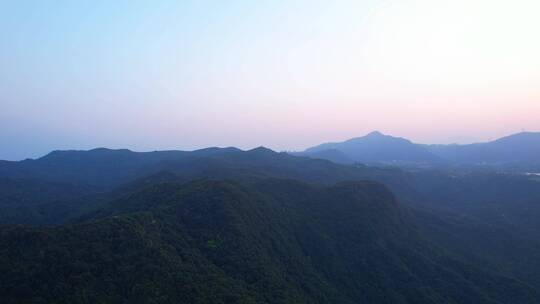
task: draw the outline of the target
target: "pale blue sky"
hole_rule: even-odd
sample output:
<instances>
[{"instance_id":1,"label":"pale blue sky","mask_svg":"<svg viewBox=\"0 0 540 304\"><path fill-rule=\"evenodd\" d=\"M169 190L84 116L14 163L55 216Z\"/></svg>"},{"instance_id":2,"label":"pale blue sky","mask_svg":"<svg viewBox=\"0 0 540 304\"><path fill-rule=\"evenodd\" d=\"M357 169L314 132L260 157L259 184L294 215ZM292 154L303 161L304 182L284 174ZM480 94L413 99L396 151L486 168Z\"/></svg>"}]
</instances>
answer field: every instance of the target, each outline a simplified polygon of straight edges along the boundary
<instances>
[{"instance_id":1,"label":"pale blue sky","mask_svg":"<svg viewBox=\"0 0 540 304\"><path fill-rule=\"evenodd\" d=\"M449 6L443 0L363 1L20 1L0 1L0 159L17 159L40 156L54 149L87 149L100 146L141 150L168 149L192 149L210 146L236 146L247 148L263 145L279 150L301 149L320 142L361 135L374 129L424 142L446 142L455 138L486 139L525 129L538 129L539 105L539 43L532 36L539 8L532 0L508 7L508 2L459 1ZM499 24L501 15L513 22L510 26Z\"/></svg>"}]
</instances>

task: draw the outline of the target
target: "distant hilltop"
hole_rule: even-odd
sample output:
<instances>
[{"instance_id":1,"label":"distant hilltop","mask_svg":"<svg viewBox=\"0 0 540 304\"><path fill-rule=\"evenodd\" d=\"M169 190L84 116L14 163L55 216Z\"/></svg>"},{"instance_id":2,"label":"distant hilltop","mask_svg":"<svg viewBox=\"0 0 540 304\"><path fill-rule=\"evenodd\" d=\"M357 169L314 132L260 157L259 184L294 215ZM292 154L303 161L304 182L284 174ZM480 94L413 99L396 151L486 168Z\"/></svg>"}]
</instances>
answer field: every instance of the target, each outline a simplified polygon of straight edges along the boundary
<instances>
[{"instance_id":1,"label":"distant hilltop","mask_svg":"<svg viewBox=\"0 0 540 304\"><path fill-rule=\"evenodd\" d=\"M383 134L377 130L364 136L351 139L341 142L324 143L294 154L329 160L340 163L385 163L434 164L475 164L492 165L540 163L540 132L523 132L504 137L490 142L469 144L430 145L414 143L406 139Z\"/></svg>"}]
</instances>

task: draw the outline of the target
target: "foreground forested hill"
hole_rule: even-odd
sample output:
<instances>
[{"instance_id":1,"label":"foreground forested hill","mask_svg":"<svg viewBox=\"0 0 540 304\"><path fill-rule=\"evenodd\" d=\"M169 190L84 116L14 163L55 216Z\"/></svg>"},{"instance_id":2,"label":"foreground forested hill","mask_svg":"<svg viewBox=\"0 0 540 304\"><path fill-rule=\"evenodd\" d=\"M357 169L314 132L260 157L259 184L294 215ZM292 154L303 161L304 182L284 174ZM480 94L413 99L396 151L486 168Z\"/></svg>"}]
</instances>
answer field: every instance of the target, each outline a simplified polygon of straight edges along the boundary
<instances>
[{"instance_id":1,"label":"foreground forested hill","mask_svg":"<svg viewBox=\"0 0 540 304\"><path fill-rule=\"evenodd\" d=\"M540 184L535 176L480 170L411 170L365 166L360 164L346 165L276 152L263 148L248 151L212 148L191 152L163 152L137 153L125 150L58 151L40 159L20 162L0 162L0 303L230 303L537 303L540 286L540 203Z\"/></svg>"},{"instance_id":2,"label":"foreground forested hill","mask_svg":"<svg viewBox=\"0 0 540 304\"><path fill-rule=\"evenodd\" d=\"M4 227L0 231L0 299L2 303L538 303L540 297L534 289L521 282L480 269L454 257L425 241L409 222L409 217L385 186L370 182L348 182L329 187L309 186L296 181L270 179L244 186L234 182L210 180L196 181L185 184L159 183L112 203L81 223L53 228Z\"/></svg>"}]
</instances>

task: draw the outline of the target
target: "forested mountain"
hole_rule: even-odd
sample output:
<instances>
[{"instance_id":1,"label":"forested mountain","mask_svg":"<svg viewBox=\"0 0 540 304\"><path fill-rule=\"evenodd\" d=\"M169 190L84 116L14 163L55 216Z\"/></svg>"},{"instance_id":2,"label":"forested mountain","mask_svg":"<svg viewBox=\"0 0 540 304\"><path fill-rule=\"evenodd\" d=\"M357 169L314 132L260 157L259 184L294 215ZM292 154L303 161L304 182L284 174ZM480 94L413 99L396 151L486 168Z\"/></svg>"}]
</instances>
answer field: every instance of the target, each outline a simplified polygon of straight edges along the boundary
<instances>
[{"instance_id":1,"label":"forested mountain","mask_svg":"<svg viewBox=\"0 0 540 304\"><path fill-rule=\"evenodd\" d=\"M343 166L327 161L292 156L286 153L278 153L262 147L247 151L214 148L188 152L160 152L138 153L125 150L110 150L102 149L86 151L72 151L56 152L52 161L48 156L33 161L10 162L5 167L0 166L0 187L8 188L0 200L0 223L54 224L63 222L81 214L86 208L79 208L88 197L92 197L90 202L106 200L112 195L118 195L136 189L150 177L152 183L157 176L161 180L171 178L184 181L200 178L228 178L245 181L249 181L254 177L271 177L299 179L307 182L330 184L345 180L370 179L374 180L385 179L390 183L399 184L398 174L388 174L396 170L371 168L363 166ZM13 183L19 184L21 195L9 195L18 188L10 188ZM41 191L34 191L33 183L39 183ZM168 172L164 177L158 174L164 172ZM69 191L78 188L85 191ZM73 197L65 197L69 193L73 193ZM31 209L24 206L35 206ZM40 193L50 193L45 196Z\"/></svg>"},{"instance_id":2,"label":"forested mountain","mask_svg":"<svg viewBox=\"0 0 540 304\"><path fill-rule=\"evenodd\" d=\"M151 186L111 204L83 223L54 228L5 227L0 230L0 297L3 303L105 303L119 302L142 303L422 303L537 303L540 299L537 291L521 282L483 270L451 256L422 239L390 192L382 185L370 182L348 182L329 187L318 187L287 180L261 180L248 187L233 182L215 181L197 181L182 185L165 183Z\"/></svg>"},{"instance_id":3,"label":"forested mountain","mask_svg":"<svg viewBox=\"0 0 540 304\"><path fill-rule=\"evenodd\" d=\"M207 157L217 154L222 154L241 151L235 148L209 148L190 152L180 151L134 152L126 149L114 150L101 148L85 151L81 150L61 151L54 151L40 158L21 161L0 161L0 177L21 178L36 178L53 182L90 185L96 187L110 188L129 181L135 178L144 176L153 171L158 164L169 161L176 161L186 159L195 159L199 157Z\"/></svg>"},{"instance_id":4,"label":"forested mountain","mask_svg":"<svg viewBox=\"0 0 540 304\"><path fill-rule=\"evenodd\" d=\"M538 303L540 286L540 226L536 220L540 214L540 181L533 175L455 169L415 170L347 164L280 153L262 147L247 151L213 148L190 152L160 152L138 153L125 150L58 151L36 160L0 163L0 285L1 303L115 303L119 302L152 303L516 303Z\"/></svg>"},{"instance_id":5,"label":"forested mountain","mask_svg":"<svg viewBox=\"0 0 540 304\"><path fill-rule=\"evenodd\" d=\"M99 191L93 187L85 185L77 185L66 183L58 183L32 178L0 178L0 224L56 224L64 222L77 215L81 215L86 211L95 209L99 204Z\"/></svg>"},{"instance_id":6,"label":"forested mountain","mask_svg":"<svg viewBox=\"0 0 540 304\"><path fill-rule=\"evenodd\" d=\"M540 85L540 5L540 1L361 0L357 1L201 1L193 0L137 1L48 1L0 0L0 304L540 304Z\"/></svg>"}]
</instances>

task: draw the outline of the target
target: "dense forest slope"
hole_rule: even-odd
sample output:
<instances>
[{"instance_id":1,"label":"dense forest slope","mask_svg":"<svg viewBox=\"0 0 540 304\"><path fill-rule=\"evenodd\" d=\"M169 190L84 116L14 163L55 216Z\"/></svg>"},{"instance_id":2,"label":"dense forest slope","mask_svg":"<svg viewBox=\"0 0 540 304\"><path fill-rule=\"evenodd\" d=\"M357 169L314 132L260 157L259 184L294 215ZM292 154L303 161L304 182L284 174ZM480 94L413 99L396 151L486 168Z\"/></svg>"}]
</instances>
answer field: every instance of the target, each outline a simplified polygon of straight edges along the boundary
<instances>
[{"instance_id":1,"label":"dense forest slope","mask_svg":"<svg viewBox=\"0 0 540 304\"><path fill-rule=\"evenodd\" d=\"M32 161L0 163L0 261L0 303L321 303L538 303L540 286L540 226L536 220L540 213L540 184L535 176L471 170L411 170L371 167L358 164L342 165L328 161L275 152L261 147L248 151L212 148L191 152L161 152L139 153L123 150L63 151Z\"/></svg>"},{"instance_id":2,"label":"dense forest slope","mask_svg":"<svg viewBox=\"0 0 540 304\"><path fill-rule=\"evenodd\" d=\"M0 231L0 299L2 303L110 303L114 302L137 303L517 303L537 303L540 299L535 290L518 281L488 273L452 257L423 240L408 222L407 215L384 186L370 182L346 182L330 187L315 187L292 181L265 180L246 187L230 181L196 181L184 185L160 183L112 203L83 223L53 228L4 227Z\"/></svg>"}]
</instances>

